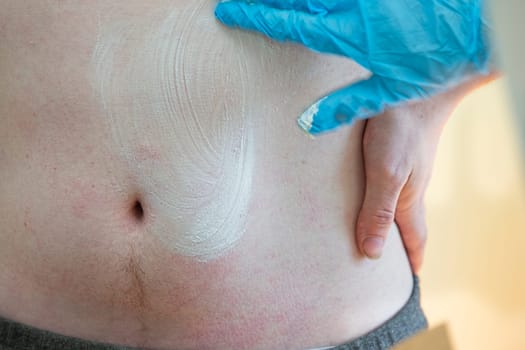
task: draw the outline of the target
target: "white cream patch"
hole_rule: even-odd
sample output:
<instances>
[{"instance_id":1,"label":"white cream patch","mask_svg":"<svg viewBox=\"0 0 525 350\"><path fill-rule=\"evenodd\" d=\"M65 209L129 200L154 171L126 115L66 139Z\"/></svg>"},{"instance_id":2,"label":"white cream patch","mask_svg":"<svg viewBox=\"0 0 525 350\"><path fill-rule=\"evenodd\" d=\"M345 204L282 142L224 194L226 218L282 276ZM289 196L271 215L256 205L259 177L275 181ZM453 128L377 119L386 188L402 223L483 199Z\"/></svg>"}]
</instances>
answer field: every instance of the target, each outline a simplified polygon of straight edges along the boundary
<instances>
[{"instance_id":1,"label":"white cream patch","mask_svg":"<svg viewBox=\"0 0 525 350\"><path fill-rule=\"evenodd\" d=\"M306 110L303 113L297 120L297 122L300 128L304 131L309 134L310 131L313 125L314 118L318 112L320 104L327 98L323 96L323 98L319 100L312 105Z\"/></svg>"},{"instance_id":2,"label":"white cream patch","mask_svg":"<svg viewBox=\"0 0 525 350\"><path fill-rule=\"evenodd\" d=\"M213 2L201 1L155 16L147 15L139 25L134 17L133 24L109 20L110 25L100 24L98 40L93 52L94 82L96 93L107 116L116 147L136 176L145 193L144 198L149 229L168 247L176 253L203 261L212 259L231 249L244 233L253 173L253 147L250 104L246 96L246 68L241 49L240 34L232 33L216 42L217 32L222 29L213 17ZM161 161L142 162L134 151L137 144L162 151Z\"/></svg>"}]
</instances>

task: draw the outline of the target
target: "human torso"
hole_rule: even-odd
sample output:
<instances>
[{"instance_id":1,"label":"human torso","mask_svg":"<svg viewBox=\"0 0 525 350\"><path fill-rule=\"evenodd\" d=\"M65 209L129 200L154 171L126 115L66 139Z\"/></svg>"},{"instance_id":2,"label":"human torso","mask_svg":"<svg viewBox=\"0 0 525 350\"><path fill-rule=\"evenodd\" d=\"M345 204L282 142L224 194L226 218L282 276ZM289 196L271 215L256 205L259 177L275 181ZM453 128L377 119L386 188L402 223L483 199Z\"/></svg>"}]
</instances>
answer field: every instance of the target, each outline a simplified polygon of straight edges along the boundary
<instances>
[{"instance_id":1,"label":"human torso","mask_svg":"<svg viewBox=\"0 0 525 350\"><path fill-rule=\"evenodd\" d=\"M225 29L213 19L213 1L171 1L21 2L5 0L0 18L0 275L0 316L67 335L126 345L168 349L296 349L340 343L372 329L394 314L407 301L412 285L406 256L395 228L390 236L381 261L364 260L355 250L354 227L363 192L364 180L361 149L362 123L313 140L300 132L294 118L317 98L365 74L351 61L316 54L299 47L273 43L259 36ZM137 213L136 202L141 204L143 213Z\"/></svg>"}]
</instances>

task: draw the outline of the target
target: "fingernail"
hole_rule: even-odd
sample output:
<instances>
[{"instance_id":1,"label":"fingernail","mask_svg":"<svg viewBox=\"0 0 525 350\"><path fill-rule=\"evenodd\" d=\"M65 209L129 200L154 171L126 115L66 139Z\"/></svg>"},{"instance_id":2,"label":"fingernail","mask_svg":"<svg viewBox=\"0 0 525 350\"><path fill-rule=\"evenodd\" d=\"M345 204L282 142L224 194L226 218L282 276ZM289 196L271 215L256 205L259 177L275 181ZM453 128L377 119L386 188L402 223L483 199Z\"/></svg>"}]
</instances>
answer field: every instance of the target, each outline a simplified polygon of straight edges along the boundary
<instances>
[{"instance_id":1,"label":"fingernail","mask_svg":"<svg viewBox=\"0 0 525 350\"><path fill-rule=\"evenodd\" d=\"M382 249L384 244L384 240L382 238L378 237L367 237L363 242L363 249L368 258L373 259L378 259L381 257L382 253Z\"/></svg>"}]
</instances>

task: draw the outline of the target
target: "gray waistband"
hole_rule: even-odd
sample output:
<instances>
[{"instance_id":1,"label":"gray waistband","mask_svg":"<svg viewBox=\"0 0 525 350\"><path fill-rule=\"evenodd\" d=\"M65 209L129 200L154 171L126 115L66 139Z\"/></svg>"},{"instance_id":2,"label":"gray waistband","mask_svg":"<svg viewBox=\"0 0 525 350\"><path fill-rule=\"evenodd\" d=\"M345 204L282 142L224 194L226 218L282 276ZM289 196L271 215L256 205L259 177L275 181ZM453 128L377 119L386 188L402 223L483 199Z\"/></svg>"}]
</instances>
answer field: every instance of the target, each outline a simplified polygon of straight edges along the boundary
<instances>
[{"instance_id":1,"label":"gray waistband","mask_svg":"<svg viewBox=\"0 0 525 350\"><path fill-rule=\"evenodd\" d=\"M398 313L379 327L364 335L346 344L335 346L330 350L382 350L387 349L406 338L428 327L427 321L420 305L419 279L414 275L414 288L408 301ZM103 344L65 336L38 329L5 319L0 317L0 350L117 350L125 350L130 348L108 344Z\"/></svg>"},{"instance_id":2,"label":"gray waistband","mask_svg":"<svg viewBox=\"0 0 525 350\"><path fill-rule=\"evenodd\" d=\"M345 344L339 345L328 349L333 350L382 350L389 349L403 340L419 332L428 328L428 323L420 304L420 299L419 278L414 274L414 286L410 298L400 311L380 326L366 334Z\"/></svg>"}]
</instances>

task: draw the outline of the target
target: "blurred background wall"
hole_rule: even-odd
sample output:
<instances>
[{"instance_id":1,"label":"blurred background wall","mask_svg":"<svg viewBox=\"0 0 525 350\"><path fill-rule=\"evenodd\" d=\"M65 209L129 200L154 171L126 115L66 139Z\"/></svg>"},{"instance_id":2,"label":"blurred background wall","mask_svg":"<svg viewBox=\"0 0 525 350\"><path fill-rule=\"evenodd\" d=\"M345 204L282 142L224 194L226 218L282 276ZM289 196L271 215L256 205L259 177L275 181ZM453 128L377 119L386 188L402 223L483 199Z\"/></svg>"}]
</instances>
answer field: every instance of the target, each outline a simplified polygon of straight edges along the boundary
<instances>
[{"instance_id":1,"label":"blurred background wall","mask_svg":"<svg viewBox=\"0 0 525 350\"><path fill-rule=\"evenodd\" d=\"M432 327L444 321L448 323L456 350L485 349L525 350L525 171L525 152L520 154L519 134L506 97L506 82L501 79L474 92L457 109L445 129L435 163L434 173L427 195L427 214L429 234L424 266L421 272L422 302Z\"/></svg>"}]
</instances>

